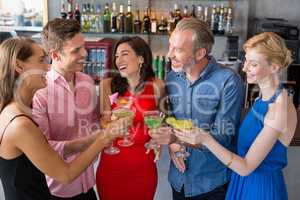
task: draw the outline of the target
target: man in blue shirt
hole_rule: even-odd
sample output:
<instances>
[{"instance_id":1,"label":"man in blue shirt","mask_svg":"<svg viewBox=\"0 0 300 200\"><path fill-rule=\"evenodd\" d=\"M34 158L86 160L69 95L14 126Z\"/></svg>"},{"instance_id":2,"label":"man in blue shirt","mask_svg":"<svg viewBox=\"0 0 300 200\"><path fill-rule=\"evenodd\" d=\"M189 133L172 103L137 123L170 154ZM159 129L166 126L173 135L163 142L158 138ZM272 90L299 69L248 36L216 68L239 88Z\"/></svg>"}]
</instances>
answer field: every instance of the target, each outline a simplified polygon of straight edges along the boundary
<instances>
[{"instance_id":1,"label":"man in blue shirt","mask_svg":"<svg viewBox=\"0 0 300 200\"><path fill-rule=\"evenodd\" d=\"M171 113L178 119L185 119L192 120L194 125L203 129L210 130L211 134L226 148L233 148L233 140L239 124L240 117L244 96L244 86L240 76L230 69L224 67L217 63L213 57L209 56L214 42L214 37L211 31L205 22L192 18L187 18L180 21L177 25L169 40L170 45L168 54L172 63L172 71L169 72L166 79L166 86L169 97ZM188 147L186 148L190 155L186 159L179 155L180 147L176 142L169 145L171 161L168 179L172 187L173 195L173 200L182 200L186 199L197 200L220 200L225 198L226 189L226 185L229 180L230 171L207 149L203 147ZM172 134L170 128L164 127L150 133L152 138L159 144L167 144L171 143Z\"/></svg>"}]
</instances>

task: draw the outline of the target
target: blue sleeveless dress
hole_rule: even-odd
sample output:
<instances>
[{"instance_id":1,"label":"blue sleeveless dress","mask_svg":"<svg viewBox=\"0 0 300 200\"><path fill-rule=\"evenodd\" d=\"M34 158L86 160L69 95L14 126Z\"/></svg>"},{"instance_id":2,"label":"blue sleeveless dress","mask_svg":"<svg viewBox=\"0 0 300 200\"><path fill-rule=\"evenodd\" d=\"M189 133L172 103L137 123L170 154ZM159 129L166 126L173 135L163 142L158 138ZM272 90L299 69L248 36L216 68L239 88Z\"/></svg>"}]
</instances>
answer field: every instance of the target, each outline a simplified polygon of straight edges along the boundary
<instances>
[{"instance_id":1,"label":"blue sleeveless dress","mask_svg":"<svg viewBox=\"0 0 300 200\"><path fill-rule=\"evenodd\" d=\"M287 200L288 197L283 175L282 170L287 164L287 147L278 140L277 141L269 153L259 166L252 173L247 176L241 176L234 172L232 174L231 179L226 196L226 200ZM268 110L269 104L274 102L284 87L280 85L273 96L268 101L264 101L260 98L256 100L253 106L245 118L239 130L237 145L237 154L242 157L244 157L252 144L264 126L264 118Z\"/></svg>"}]
</instances>

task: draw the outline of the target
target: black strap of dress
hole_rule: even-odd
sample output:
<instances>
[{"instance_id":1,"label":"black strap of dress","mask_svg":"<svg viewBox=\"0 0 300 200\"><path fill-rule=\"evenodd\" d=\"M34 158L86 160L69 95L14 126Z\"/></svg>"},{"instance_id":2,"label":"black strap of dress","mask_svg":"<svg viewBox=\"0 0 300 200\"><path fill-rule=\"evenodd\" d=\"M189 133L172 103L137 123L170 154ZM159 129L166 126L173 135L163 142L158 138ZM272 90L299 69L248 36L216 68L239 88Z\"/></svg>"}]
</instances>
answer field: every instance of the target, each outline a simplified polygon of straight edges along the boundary
<instances>
[{"instance_id":1,"label":"black strap of dress","mask_svg":"<svg viewBox=\"0 0 300 200\"><path fill-rule=\"evenodd\" d=\"M34 124L38 126L36 122L30 117L27 115L23 114L20 114L16 115L8 122L3 131L1 135L0 141L0 145L1 145L4 134L6 130L10 123L18 117L24 116L25 117L26 117L31 120Z\"/></svg>"}]
</instances>

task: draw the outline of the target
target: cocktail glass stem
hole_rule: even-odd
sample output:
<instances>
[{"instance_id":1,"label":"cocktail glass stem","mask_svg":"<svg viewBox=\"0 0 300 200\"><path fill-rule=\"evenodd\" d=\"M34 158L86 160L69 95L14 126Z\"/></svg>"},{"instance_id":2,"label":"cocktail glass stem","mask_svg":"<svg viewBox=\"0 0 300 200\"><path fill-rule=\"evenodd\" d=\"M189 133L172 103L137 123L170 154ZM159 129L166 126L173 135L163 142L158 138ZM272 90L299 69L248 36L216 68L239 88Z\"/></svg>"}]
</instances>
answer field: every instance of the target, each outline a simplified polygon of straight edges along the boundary
<instances>
[{"instance_id":1,"label":"cocktail glass stem","mask_svg":"<svg viewBox=\"0 0 300 200\"><path fill-rule=\"evenodd\" d=\"M112 142L111 146L107 148L104 149L104 151L106 154L113 155L118 154L120 151L120 149L114 146L113 143L114 142Z\"/></svg>"}]
</instances>

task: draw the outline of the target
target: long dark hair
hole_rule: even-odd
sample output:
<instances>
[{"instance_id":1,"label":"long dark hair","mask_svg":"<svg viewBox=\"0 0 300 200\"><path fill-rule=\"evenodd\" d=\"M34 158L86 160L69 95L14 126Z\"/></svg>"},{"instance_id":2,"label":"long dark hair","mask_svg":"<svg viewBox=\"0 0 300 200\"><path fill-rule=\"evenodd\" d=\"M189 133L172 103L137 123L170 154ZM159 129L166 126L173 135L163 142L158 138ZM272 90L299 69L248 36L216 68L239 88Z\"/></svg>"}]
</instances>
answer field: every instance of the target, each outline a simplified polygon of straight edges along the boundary
<instances>
[{"instance_id":1,"label":"long dark hair","mask_svg":"<svg viewBox=\"0 0 300 200\"><path fill-rule=\"evenodd\" d=\"M118 46L123 43L127 43L134 51L138 56L142 56L144 60L144 62L142 65L140 72L140 77L139 84L135 87L135 92L141 91L142 90L144 86L146 81L155 76L154 72L152 68L152 53L150 48L148 44L141 38L137 36L133 36L135 37L123 37L115 44L113 52L113 65L115 70L116 68L116 61L115 56ZM129 86L126 78L122 77L121 77L120 73L116 70L116 72L113 76L111 83L111 89L112 93L118 92L120 95L124 95L128 87Z\"/></svg>"},{"instance_id":2,"label":"long dark hair","mask_svg":"<svg viewBox=\"0 0 300 200\"><path fill-rule=\"evenodd\" d=\"M36 42L28 38L20 37L14 37L16 38L11 38L4 41L0 46L0 113L13 99L15 86L18 75L15 70L16 65L17 63L17 59L22 61L26 61L30 57L33 55L32 44Z\"/></svg>"}]
</instances>

